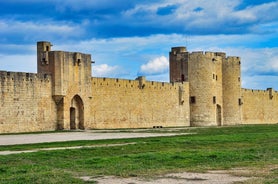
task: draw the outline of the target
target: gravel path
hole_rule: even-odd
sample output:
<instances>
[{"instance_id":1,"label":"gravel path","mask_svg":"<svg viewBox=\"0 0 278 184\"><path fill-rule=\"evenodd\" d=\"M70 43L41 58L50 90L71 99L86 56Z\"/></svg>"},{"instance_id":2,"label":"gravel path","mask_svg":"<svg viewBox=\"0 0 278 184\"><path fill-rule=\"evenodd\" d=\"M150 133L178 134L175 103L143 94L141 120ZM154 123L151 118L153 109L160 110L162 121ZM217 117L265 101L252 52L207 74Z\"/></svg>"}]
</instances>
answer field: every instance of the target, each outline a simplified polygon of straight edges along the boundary
<instances>
[{"instance_id":1,"label":"gravel path","mask_svg":"<svg viewBox=\"0 0 278 184\"><path fill-rule=\"evenodd\" d=\"M3 145L29 144L39 143L52 142L74 141L79 140L98 140L113 139L132 138L153 137L170 136L181 135L181 133L154 133L132 132L113 132L101 133L90 131L86 131L82 132L73 132L53 133L31 134L27 134L5 135L0 135L0 146Z\"/></svg>"},{"instance_id":2,"label":"gravel path","mask_svg":"<svg viewBox=\"0 0 278 184\"><path fill-rule=\"evenodd\" d=\"M101 145L85 146L78 146L66 147L62 147L46 148L34 149L30 150L16 151L0 151L0 155L8 155L12 154L29 153L41 151L45 151L60 150L78 149L87 148L105 147L110 147L121 146L135 144L137 143L124 143L122 144L109 144Z\"/></svg>"}]
</instances>

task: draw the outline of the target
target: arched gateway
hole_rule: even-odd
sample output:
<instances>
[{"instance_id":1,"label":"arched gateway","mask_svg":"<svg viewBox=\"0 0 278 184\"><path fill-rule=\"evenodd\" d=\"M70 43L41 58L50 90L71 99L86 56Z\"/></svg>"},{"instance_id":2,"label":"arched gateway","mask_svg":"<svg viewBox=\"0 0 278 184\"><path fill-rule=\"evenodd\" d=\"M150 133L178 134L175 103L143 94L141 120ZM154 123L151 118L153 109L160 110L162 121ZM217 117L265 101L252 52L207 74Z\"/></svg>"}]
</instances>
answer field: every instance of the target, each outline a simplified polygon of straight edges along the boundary
<instances>
[{"instance_id":1,"label":"arched gateway","mask_svg":"<svg viewBox=\"0 0 278 184\"><path fill-rule=\"evenodd\" d=\"M84 107L83 102L80 96L79 95L75 95L72 99L71 101L70 110L70 128L71 130L78 129L85 129L84 124Z\"/></svg>"}]
</instances>

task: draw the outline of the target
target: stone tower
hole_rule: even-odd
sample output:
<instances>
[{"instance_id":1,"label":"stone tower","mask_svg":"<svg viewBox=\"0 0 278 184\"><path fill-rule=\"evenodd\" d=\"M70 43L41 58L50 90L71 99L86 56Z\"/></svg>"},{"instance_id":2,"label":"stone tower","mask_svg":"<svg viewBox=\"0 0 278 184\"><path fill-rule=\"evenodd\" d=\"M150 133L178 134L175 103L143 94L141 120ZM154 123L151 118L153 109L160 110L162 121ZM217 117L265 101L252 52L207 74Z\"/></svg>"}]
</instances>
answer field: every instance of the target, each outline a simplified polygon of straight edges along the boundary
<instances>
[{"instance_id":1,"label":"stone tower","mask_svg":"<svg viewBox=\"0 0 278 184\"><path fill-rule=\"evenodd\" d=\"M241 108L243 104L243 102L241 96L241 62L239 57L226 57L224 61L222 66L223 70L223 93L224 109L223 113L224 117L224 121L225 125L230 125L241 124L242 117L241 112Z\"/></svg>"},{"instance_id":2,"label":"stone tower","mask_svg":"<svg viewBox=\"0 0 278 184\"><path fill-rule=\"evenodd\" d=\"M170 59L170 82L178 82L189 81L190 108L190 122L191 126L211 126L232 125L241 123L241 106L243 102L241 95L241 80L240 57L226 57L226 54L221 52L193 52L191 53L187 52L185 47L173 47L169 55Z\"/></svg>"},{"instance_id":3,"label":"stone tower","mask_svg":"<svg viewBox=\"0 0 278 184\"><path fill-rule=\"evenodd\" d=\"M187 51L186 47L174 47L170 50L172 51L169 53L170 64L169 62L170 72L170 82L179 82L188 81L188 60L189 54Z\"/></svg>"},{"instance_id":4,"label":"stone tower","mask_svg":"<svg viewBox=\"0 0 278 184\"><path fill-rule=\"evenodd\" d=\"M51 44L50 42L44 41L40 41L42 42L37 42L37 73L50 74L52 73L51 68L50 69L51 64L49 63L49 59L48 54L51 50L52 45Z\"/></svg>"},{"instance_id":5,"label":"stone tower","mask_svg":"<svg viewBox=\"0 0 278 184\"><path fill-rule=\"evenodd\" d=\"M194 52L189 55L189 73L190 97L191 126L222 126L223 116L222 85L222 57L216 53L210 52Z\"/></svg>"},{"instance_id":6,"label":"stone tower","mask_svg":"<svg viewBox=\"0 0 278 184\"><path fill-rule=\"evenodd\" d=\"M191 126L218 126L223 125L223 104L222 81L222 68L223 56L225 59L225 54L221 53L205 52L207 53L200 52L196 52L190 53L186 51L185 47L173 47L169 55L170 59L170 82L180 82L187 81L189 82L190 106L190 122Z\"/></svg>"},{"instance_id":7,"label":"stone tower","mask_svg":"<svg viewBox=\"0 0 278 184\"><path fill-rule=\"evenodd\" d=\"M87 99L90 99L91 90L92 86L91 81L91 55L75 52L51 51L51 42L42 41L37 43L37 57L38 73L46 75L51 75L52 83L52 96L57 105L57 128L60 129L77 129L75 128L84 129L87 121L84 117L84 114L89 113L90 109L90 106Z\"/></svg>"}]
</instances>

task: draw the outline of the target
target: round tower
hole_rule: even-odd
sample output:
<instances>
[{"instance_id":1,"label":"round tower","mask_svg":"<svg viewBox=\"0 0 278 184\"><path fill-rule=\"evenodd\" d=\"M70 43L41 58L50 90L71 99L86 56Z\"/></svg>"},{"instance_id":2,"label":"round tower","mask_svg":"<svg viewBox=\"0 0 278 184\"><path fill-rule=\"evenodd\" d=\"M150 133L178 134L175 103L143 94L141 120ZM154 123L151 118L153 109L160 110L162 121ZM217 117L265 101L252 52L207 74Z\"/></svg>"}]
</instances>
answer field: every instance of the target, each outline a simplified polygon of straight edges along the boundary
<instances>
[{"instance_id":1,"label":"round tower","mask_svg":"<svg viewBox=\"0 0 278 184\"><path fill-rule=\"evenodd\" d=\"M241 62L239 57L227 57L223 63L223 100L224 110L223 114L224 118L224 125L231 125L240 124L241 122L241 107L243 104L243 102L241 98Z\"/></svg>"},{"instance_id":2,"label":"round tower","mask_svg":"<svg viewBox=\"0 0 278 184\"><path fill-rule=\"evenodd\" d=\"M223 118L222 86L222 55L218 55L217 53L209 52L204 53L202 52L194 52L189 55L189 72L188 79L189 77L190 95L190 112L191 126L218 126L222 125Z\"/></svg>"}]
</instances>

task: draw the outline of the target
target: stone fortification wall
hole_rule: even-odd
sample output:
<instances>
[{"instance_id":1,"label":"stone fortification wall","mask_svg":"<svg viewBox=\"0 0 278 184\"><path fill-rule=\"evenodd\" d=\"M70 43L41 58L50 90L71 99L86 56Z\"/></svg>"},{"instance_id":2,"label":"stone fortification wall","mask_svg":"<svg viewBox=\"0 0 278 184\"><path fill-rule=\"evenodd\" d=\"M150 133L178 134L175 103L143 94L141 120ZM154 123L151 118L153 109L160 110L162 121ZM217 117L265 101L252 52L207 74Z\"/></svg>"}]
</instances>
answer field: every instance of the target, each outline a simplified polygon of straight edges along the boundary
<instances>
[{"instance_id":1,"label":"stone fortification wall","mask_svg":"<svg viewBox=\"0 0 278 184\"><path fill-rule=\"evenodd\" d=\"M17 132L44 131L56 129L56 113L55 104L52 99L51 92L51 76L47 75L42 75L30 73L12 72L0 71L0 82L1 80L0 89L1 94L0 97L0 133Z\"/></svg>"},{"instance_id":2,"label":"stone fortification wall","mask_svg":"<svg viewBox=\"0 0 278 184\"><path fill-rule=\"evenodd\" d=\"M170 83L147 81L142 76L135 80L130 80L106 78L91 78L91 55L74 52L52 51L50 42L42 41L37 43L37 54L38 74L17 72L0 71L0 133L17 132L43 131L59 129L63 129L122 128L166 127L187 126L215 126L241 124L255 124L278 123L278 93L272 89L262 90L255 90L241 89L240 57L226 57L226 53L216 52L188 52L185 47L173 47L169 53L170 61Z\"/></svg>"},{"instance_id":3,"label":"stone fortification wall","mask_svg":"<svg viewBox=\"0 0 278 184\"><path fill-rule=\"evenodd\" d=\"M230 125L241 124L241 107L242 103L241 96L241 67L240 58L238 57L228 57L224 59L223 64L223 105L223 109L224 125Z\"/></svg>"},{"instance_id":4,"label":"stone fortification wall","mask_svg":"<svg viewBox=\"0 0 278 184\"><path fill-rule=\"evenodd\" d=\"M48 54L50 68L50 73L52 73L52 83L53 81L52 89L52 93L53 97L58 105L58 117L57 117L59 129L77 129L75 128L83 129L90 123L88 118L85 117L90 116L90 97L92 93L91 80L91 56L89 55L75 52L49 51ZM71 120L71 108L75 108L72 118L76 120ZM78 105L76 105L76 98L80 98Z\"/></svg>"},{"instance_id":5,"label":"stone fortification wall","mask_svg":"<svg viewBox=\"0 0 278 184\"><path fill-rule=\"evenodd\" d=\"M191 122L191 126L212 126L221 125L222 119L222 115L221 111L222 105L222 57L217 55L216 53L208 52L205 53L201 52L192 52L189 57L189 69L188 74L190 89L190 100Z\"/></svg>"},{"instance_id":6,"label":"stone fortification wall","mask_svg":"<svg viewBox=\"0 0 278 184\"><path fill-rule=\"evenodd\" d=\"M190 115L189 106L189 87L188 83L167 83L146 81L144 77L137 80L110 79L108 78L92 78L92 92L90 120L91 124L88 128L138 128L158 126L168 127L173 126L189 126Z\"/></svg>"},{"instance_id":7,"label":"stone fortification wall","mask_svg":"<svg viewBox=\"0 0 278 184\"><path fill-rule=\"evenodd\" d=\"M278 92L272 90L274 89L270 88L266 90L259 90L243 89L241 90L242 94L242 124L271 124L278 123Z\"/></svg>"}]
</instances>

